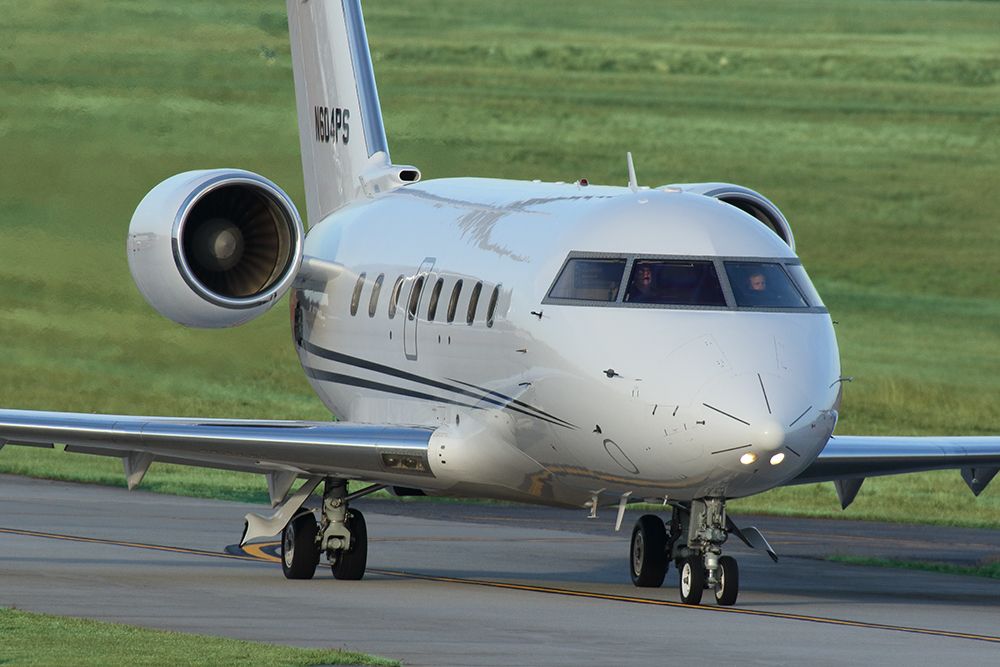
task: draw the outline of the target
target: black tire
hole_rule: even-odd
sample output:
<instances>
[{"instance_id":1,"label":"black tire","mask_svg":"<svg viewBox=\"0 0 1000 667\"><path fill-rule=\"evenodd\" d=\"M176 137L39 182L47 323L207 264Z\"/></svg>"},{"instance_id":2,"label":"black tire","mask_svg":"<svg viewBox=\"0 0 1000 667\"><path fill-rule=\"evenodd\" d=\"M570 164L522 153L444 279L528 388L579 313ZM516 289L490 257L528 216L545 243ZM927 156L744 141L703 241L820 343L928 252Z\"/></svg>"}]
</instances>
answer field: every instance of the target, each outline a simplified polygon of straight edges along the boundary
<instances>
[{"instance_id":1,"label":"black tire","mask_svg":"<svg viewBox=\"0 0 1000 667\"><path fill-rule=\"evenodd\" d=\"M716 588L715 595L718 604L724 606L731 606L735 604L739 593L739 569L738 564L735 558L728 556L721 556L719 560L718 578L719 582Z\"/></svg>"},{"instance_id":2,"label":"black tire","mask_svg":"<svg viewBox=\"0 0 1000 667\"><path fill-rule=\"evenodd\" d=\"M351 534L351 543L348 549L337 551L330 566L334 577L339 580L359 580L363 578L365 572L367 560L367 529L365 520L361 512L356 510L349 510L345 522L347 528Z\"/></svg>"},{"instance_id":3,"label":"black tire","mask_svg":"<svg viewBox=\"0 0 1000 667\"><path fill-rule=\"evenodd\" d=\"M638 587L660 587L665 577L669 562L667 555L667 538L664 523L660 518L654 515L643 515L637 521L633 530L630 548L630 573L634 585Z\"/></svg>"},{"instance_id":4,"label":"black tire","mask_svg":"<svg viewBox=\"0 0 1000 667\"><path fill-rule=\"evenodd\" d=\"M289 579L310 579L314 576L319 560L319 551L316 541L318 530L318 525L312 512L307 511L296 515L282 531L281 552L282 567L285 577Z\"/></svg>"},{"instance_id":5,"label":"black tire","mask_svg":"<svg viewBox=\"0 0 1000 667\"><path fill-rule=\"evenodd\" d=\"M700 556L691 556L683 560L680 568L679 589L681 602L685 604L694 605L700 604L705 587L706 575Z\"/></svg>"}]
</instances>

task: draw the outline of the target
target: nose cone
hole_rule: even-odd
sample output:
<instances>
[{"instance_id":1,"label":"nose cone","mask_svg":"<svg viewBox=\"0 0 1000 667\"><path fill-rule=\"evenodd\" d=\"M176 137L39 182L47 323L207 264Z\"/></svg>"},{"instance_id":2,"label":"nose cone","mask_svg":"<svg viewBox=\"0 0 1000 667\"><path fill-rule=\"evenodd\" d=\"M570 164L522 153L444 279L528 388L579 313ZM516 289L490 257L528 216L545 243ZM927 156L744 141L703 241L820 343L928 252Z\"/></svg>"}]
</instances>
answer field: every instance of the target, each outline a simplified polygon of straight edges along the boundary
<instances>
[{"instance_id":1,"label":"nose cone","mask_svg":"<svg viewBox=\"0 0 1000 667\"><path fill-rule=\"evenodd\" d=\"M713 466L736 474L740 477L730 479L730 490L753 487L754 492L774 485L792 476L809 463L825 442L833 424L826 387L772 374L758 373L746 373L720 377L699 393L699 400L703 409L707 453Z\"/></svg>"},{"instance_id":2,"label":"nose cone","mask_svg":"<svg viewBox=\"0 0 1000 667\"><path fill-rule=\"evenodd\" d=\"M762 418L752 428L751 445L765 452L776 452L783 446L786 440L786 432L783 426L774 419L766 418Z\"/></svg>"}]
</instances>

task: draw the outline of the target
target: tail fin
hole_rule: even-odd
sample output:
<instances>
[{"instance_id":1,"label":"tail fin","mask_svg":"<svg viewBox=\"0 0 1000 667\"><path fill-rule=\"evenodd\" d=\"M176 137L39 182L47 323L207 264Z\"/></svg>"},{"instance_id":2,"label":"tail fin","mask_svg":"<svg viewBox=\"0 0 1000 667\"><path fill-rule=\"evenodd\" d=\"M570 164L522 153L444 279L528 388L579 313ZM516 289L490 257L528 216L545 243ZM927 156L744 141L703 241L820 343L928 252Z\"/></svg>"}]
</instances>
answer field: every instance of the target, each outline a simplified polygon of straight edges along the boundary
<instances>
[{"instance_id":1,"label":"tail fin","mask_svg":"<svg viewBox=\"0 0 1000 667\"><path fill-rule=\"evenodd\" d=\"M419 171L412 167L393 166L390 161L368 44L359 0L287 0L289 27L308 219L311 225L351 201L419 180Z\"/></svg>"}]
</instances>

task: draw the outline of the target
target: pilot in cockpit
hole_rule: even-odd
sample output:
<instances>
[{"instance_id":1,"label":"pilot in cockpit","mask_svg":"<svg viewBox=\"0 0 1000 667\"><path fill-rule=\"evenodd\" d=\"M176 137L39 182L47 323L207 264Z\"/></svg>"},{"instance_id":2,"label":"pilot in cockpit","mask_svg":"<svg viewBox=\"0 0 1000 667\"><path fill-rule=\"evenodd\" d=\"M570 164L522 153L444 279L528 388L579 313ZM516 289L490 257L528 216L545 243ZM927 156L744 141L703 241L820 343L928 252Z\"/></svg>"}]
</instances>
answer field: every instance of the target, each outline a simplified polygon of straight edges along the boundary
<instances>
[{"instance_id":1,"label":"pilot in cockpit","mask_svg":"<svg viewBox=\"0 0 1000 667\"><path fill-rule=\"evenodd\" d=\"M763 273L759 272L752 272L748 278L748 284L751 291L756 292L763 292L767 290L766 279Z\"/></svg>"},{"instance_id":2,"label":"pilot in cockpit","mask_svg":"<svg viewBox=\"0 0 1000 667\"><path fill-rule=\"evenodd\" d=\"M628 292L628 296L627 300L631 302L646 303L654 301L653 286L653 273L652 268L648 265L642 264L637 267L632 280L632 285Z\"/></svg>"}]
</instances>

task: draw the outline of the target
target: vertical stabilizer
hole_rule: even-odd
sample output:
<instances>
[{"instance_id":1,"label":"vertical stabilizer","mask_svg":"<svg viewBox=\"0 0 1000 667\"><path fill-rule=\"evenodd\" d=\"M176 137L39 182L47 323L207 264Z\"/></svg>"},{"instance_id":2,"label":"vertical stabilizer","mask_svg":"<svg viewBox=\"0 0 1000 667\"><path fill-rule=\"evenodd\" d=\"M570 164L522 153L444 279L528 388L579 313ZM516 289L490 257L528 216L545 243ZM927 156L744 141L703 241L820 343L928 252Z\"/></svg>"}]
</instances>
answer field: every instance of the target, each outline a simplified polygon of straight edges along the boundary
<instances>
[{"instance_id":1,"label":"vertical stabilizer","mask_svg":"<svg viewBox=\"0 0 1000 667\"><path fill-rule=\"evenodd\" d=\"M313 225L333 211L358 198L375 194L419 179L419 172L413 167L394 167L390 161L368 44L359 0L287 0L289 27L308 220Z\"/></svg>"}]
</instances>

